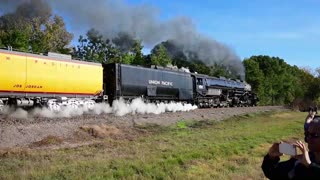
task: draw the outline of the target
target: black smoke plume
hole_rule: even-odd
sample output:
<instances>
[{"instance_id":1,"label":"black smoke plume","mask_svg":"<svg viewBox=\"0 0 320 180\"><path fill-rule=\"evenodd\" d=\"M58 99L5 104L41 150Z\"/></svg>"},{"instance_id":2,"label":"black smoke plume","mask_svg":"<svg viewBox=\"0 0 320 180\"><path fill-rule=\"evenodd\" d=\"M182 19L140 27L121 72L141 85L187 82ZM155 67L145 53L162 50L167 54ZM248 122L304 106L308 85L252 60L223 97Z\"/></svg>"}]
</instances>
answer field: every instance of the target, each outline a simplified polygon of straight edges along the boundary
<instances>
[{"instance_id":1,"label":"black smoke plume","mask_svg":"<svg viewBox=\"0 0 320 180\"><path fill-rule=\"evenodd\" d=\"M43 0L51 5L54 10L68 18L68 22L72 30L76 31L80 30L82 34L90 28L95 28L107 38L115 38L119 32L123 32L141 40L145 46L151 48L158 43L168 40L170 40L183 50L187 58L190 54L196 54L199 59L208 65L212 65L215 63L221 64L244 78L244 68L240 59L232 50L225 45L209 37L199 33L190 19L185 17L178 17L164 21L160 20L158 9L148 4L134 5L129 4L122 0L60 0ZM1 7L5 7L9 10L26 1L42 1L40 0L0 0Z\"/></svg>"}]
</instances>

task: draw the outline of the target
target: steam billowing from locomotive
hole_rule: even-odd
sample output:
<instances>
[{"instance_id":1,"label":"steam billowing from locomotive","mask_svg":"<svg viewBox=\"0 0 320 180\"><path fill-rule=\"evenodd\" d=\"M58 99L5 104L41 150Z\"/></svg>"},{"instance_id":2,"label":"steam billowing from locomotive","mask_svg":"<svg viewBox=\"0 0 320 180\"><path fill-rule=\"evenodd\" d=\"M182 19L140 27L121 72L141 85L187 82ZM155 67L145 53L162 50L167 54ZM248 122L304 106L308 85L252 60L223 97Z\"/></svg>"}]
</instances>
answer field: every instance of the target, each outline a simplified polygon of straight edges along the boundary
<instances>
[{"instance_id":1,"label":"steam billowing from locomotive","mask_svg":"<svg viewBox=\"0 0 320 180\"><path fill-rule=\"evenodd\" d=\"M244 75L244 68L240 59L232 50L225 45L211 38L199 33L190 19L185 17L178 17L164 21L161 21L159 17L159 10L152 6L146 4L140 5L130 5L121 0L95 0L94 2L86 0L66 0L62 1L46 0L0 0L0 13L9 10L14 10L20 3L30 2L38 9L47 9L46 3L40 3L44 1L50 4L53 9L67 18L71 28L76 32L76 36L86 32L77 32L78 29L85 31L90 28L94 28L101 32L107 38L113 38L120 32L125 32L132 36L141 40L145 46L151 48L158 43L163 41L170 40L183 50L186 57L190 59L191 54L201 60L208 65L212 65L216 63L222 65L235 74L239 74L243 79Z\"/></svg>"},{"instance_id":2,"label":"steam billowing from locomotive","mask_svg":"<svg viewBox=\"0 0 320 180\"><path fill-rule=\"evenodd\" d=\"M64 107L61 111L57 112L52 111L47 108L36 108L33 110L28 112L28 111L21 109L12 109L8 108L2 113L7 115L10 117L21 119L31 118L35 117L58 118L67 118L80 116L86 114L100 115L101 114L113 114L117 116L123 116L127 114L160 114L166 112L180 112L189 111L193 110L197 108L197 106L189 104L184 104L176 102L154 104L156 103L149 103L143 102L142 98L135 98L130 104L121 99L114 101L112 107L108 104L100 103L95 105L91 110L86 107L81 107L75 109L71 107Z\"/></svg>"}]
</instances>

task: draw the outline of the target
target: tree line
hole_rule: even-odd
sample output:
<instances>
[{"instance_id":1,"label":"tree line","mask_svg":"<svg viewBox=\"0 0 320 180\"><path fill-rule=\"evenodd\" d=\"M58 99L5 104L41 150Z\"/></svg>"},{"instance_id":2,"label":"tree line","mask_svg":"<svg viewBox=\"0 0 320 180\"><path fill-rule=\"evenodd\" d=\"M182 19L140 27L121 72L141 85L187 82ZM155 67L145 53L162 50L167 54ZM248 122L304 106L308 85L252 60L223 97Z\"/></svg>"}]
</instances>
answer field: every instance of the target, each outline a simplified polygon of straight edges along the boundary
<instances>
[{"instance_id":1,"label":"tree line","mask_svg":"<svg viewBox=\"0 0 320 180\"><path fill-rule=\"evenodd\" d=\"M276 57L265 56L259 55L261 56L253 56L244 60L243 63L245 67L246 71L246 81L252 86L253 90L257 93L260 100L260 105L284 105L299 106L305 109L310 105L320 104L320 74L314 74L309 70L305 68L300 68L296 66L292 66L286 63L282 58ZM316 70L320 73L319 69Z\"/></svg>"},{"instance_id":2,"label":"tree line","mask_svg":"<svg viewBox=\"0 0 320 180\"><path fill-rule=\"evenodd\" d=\"M97 29L89 29L85 35L80 35L76 44L77 45L69 46L73 38L73 33L67 31L63 18L57 15L53 14L52 10L43 0L34 0L24 3L17 7L16 11L2 15L0 18L0 47L6 47L10 46L14 49L21 51L35 53L54 52L66 54L71 54L74 59L103 63L118 63L138 65L147 67L152 65L163 66L169 65L188 68L191 72L195 72L212 76L223 76L227 78L239 78L239 75L230 73L227 68L220 64L216 63L212 65L208 65L199 60L196 55L187 58L183 50L176 46L172 41L168 40L160 43L156 45L151 49L150 54L143 54L143 43L125 32L119 32L116 36L111 38L105 37ZM299 104L306 102L315 103L320 103L320 83L319 74L314 74L308 70L287 64L283 59L277 57L263 56L253 56L243 60L246 74L245 79L252 87L259 97L261 105L281 105L288 104L292 105ZM320 72L319 68L316 72Z\"/></svg>"}]
</instances>

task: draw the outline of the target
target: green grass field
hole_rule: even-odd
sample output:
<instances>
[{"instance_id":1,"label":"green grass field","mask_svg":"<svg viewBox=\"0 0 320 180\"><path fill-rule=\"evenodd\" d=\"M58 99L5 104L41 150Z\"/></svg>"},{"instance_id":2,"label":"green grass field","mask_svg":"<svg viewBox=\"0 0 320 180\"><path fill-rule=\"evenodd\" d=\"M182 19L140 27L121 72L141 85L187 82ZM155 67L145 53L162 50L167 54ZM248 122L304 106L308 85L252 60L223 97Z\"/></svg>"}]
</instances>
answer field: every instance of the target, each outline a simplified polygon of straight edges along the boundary
<instances>
[{"instance_id":1,"label":"green grass field","mask_svg":"<svg viewBox=\"0 0 320 180\"><path fill-rule=\"evenodd\" d=\"M119 140L108 138L97 144L75 148L55 150L33 150L2 154L0 158L0 179L263 179L264 177L260 167L263 157L267 152L272 142L289 139L303 139L303 124L306 113L289 112L271 113L266 113L250 114L236 117L220 122L211 121L201 122L194 122L182 121L170 127L160 127L154 126L140 127L149 132L149 135L129 140Z\"/></svg>"}]
</instances>

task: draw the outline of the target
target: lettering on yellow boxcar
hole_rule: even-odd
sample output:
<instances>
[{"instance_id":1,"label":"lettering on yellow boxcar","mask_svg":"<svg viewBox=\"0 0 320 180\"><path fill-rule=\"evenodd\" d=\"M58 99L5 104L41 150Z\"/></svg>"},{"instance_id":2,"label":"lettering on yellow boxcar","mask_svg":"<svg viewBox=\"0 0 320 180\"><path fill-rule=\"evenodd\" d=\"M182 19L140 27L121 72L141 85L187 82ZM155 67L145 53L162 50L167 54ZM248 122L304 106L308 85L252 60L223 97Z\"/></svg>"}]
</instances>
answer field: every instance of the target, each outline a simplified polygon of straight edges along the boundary
<instances>
[{"instance_id":1,"label":"lettering on yellow boxcar","mask_svg":"<svg viewBox=\"0 0 320 180\"><path fill-rule=\"evenodd\" d=\"M22 85L20 84L16 84L12 87L17 88L22 88Z\"/></svg>"},{"instance_id":2,"label":"lettering on yellow boxcar","mask_svg":"<svg viewBox=\"0 0 320 180\"><path fill-rule=\"evenodd\" d=\"M39 89L44 88L40 85L26 85L26 88L37 89Z\"/></svg>"}]
</instances>

